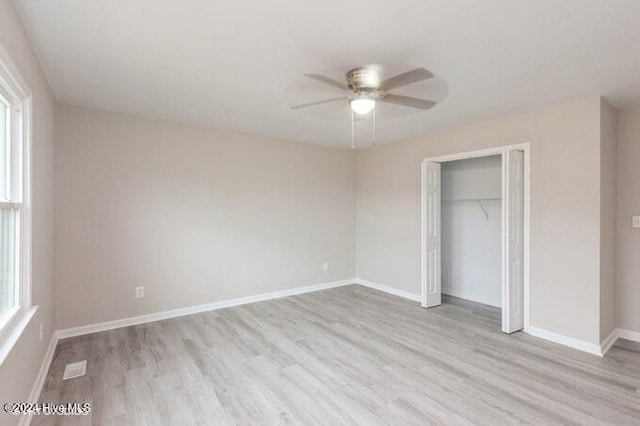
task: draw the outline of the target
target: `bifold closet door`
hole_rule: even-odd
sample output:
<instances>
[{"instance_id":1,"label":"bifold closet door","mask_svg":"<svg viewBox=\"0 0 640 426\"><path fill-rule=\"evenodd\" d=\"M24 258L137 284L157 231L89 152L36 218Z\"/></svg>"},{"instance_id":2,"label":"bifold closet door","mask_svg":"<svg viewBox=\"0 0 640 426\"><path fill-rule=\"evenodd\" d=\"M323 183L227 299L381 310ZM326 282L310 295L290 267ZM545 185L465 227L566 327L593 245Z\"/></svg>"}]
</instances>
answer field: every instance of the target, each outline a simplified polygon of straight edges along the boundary
<instances>
[{"instance_id":1,"label":"bifold closet door","mask_svg":"<svg viewBox=\"0 0 640 426\"><path fill-rule=\"evenodd\" d=\"M423 183L424 187L423 212L425 212L423 219L423 248L422 252L423 256L422 263L423 291L423 297L422 306L427 308L441 305L441 165L438 163L427 162L423 164Z\"/></svg>"},{"instance_id":2,"label":"bifold closet door","mask_svg":"<svg viewBox=\"0 0 640 426\"><path fill-rule=\"evenodd\" d=\"M506 251L505 268L506 285L503 292L503 310L502 327L504 332L511 333L523 329L524 323L524 271L523 267L524 261L524 152L517 150L507 151L505 164L506 168L504 175L506 179L507 205L505 220Z\"/></svg>"}]
</instances>

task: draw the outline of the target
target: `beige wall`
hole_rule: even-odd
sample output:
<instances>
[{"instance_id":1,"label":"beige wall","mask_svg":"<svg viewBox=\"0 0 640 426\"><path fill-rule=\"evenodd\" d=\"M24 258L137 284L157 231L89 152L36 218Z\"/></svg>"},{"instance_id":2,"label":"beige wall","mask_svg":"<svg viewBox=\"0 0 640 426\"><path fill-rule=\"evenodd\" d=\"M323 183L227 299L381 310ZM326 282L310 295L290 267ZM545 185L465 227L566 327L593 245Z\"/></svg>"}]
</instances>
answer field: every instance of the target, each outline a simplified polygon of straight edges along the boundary
<instances>
[{"instance_id":1,"label":"beige wall","mask_svg":"<svg viewBox=\"0 0 640 426\"><path fill-rule=\"evenodd\" d=\"M617 153L616 144L616 110L605 101L601 99L600 132L600 207L601 211L600 224L600 342L606 339L616 328L616 225L616 157Z\"/></svg>"},{"instance_id":2,"label":"beige wall","mask_svg":"<svg viewBox=\"0 0 640 426\"><path fill-rule=\"evenodd\" d=\"M276 140L90 109L58 105L56 122L57 198L56 250L57 264L57 326L61 329L189 306L354 277L355 253L355 196L354 153L350 151ZM134 297L135 286L146 286L146 297L140 300ZM321 264L329 261L329 271L323 273Z\"/></svg>"},{"instance_id":3,"label":"beige wall","mask_svg":"<svg viewBox=\"0 0 640 426\"><path fill-rule=\"evenodd\" d=\"M54 232L53 184L54 180L53 146L54 106L53 100L27 37L9 0L0 0L0 43L8 52L22 76L33 92L33 252L33 303L40 306L25 331L0 368L0 401L26 401L40 367L54 328L54 286L53 282L54 270L53 238ZM17 423L18 418L1 412L0 417L0 425ZM39 329L42 322L45 333L44 338L40 342Z\"/></svg>"},{"instance_id":4,"label":"beige wall","mask_svg":"<svg viewBox=\"0 0 640 426\"><path fill-rule=\"evenodd\" d=\"M420 294L420 163L422 158L491 147L527 142L531 143L531 290L532 326L595 344L599 344L599 330L600 156L600 98L594 97L517 115L470 125L457 129L362 151L357 153L357 277L417 294Z\"/></svg>"},{"instance_id":5,"label":"beige wall","mask_svg":"<svg viewBox=\"0 0 640 426\"><path fill-rule=\"evenodd\" d=\"M619 111L617 125L618 150L617 161L617 193L618 197L617 212L617 322L618 327L640 333L640 229L631 229L631 215L640 215L640 109L626 111Z\"/></svg>"}]
</instances>

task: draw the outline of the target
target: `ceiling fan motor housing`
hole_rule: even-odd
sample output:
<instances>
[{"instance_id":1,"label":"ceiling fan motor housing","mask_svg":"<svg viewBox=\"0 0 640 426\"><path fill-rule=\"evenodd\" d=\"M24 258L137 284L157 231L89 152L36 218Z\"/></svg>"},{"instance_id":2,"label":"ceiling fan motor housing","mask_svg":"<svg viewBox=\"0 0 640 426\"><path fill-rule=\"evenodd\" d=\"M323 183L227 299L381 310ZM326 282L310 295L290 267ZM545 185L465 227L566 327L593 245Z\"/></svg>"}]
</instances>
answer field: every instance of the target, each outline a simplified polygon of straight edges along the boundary
<instances>
[{"instance_id":1,"label":"ceiling fan motor housing","mask_svg":"<svg viewBox=\"0 0 640 426\"><path fill-rule=\"evenodd\" d=\"M365 91L377 91L380 82L379 73L376 69L361 67L363 68L356 68L349 71L346 76L348 85L350 89L356 92Z\"/></svg>"},{"instance_id":2,"label":"ceiling fan motor housing","mask_svg":"<svg viewBox=\"0 0 640 426\"><path fill-rule=\"evenodd\" d=\"M363 67L350 70L346 76L348 86L354 93L351 99L353 100L358 99L367 99L378 100L384 95L378 88L380 82L378 70Z\"/></svg>"}]
</instances>

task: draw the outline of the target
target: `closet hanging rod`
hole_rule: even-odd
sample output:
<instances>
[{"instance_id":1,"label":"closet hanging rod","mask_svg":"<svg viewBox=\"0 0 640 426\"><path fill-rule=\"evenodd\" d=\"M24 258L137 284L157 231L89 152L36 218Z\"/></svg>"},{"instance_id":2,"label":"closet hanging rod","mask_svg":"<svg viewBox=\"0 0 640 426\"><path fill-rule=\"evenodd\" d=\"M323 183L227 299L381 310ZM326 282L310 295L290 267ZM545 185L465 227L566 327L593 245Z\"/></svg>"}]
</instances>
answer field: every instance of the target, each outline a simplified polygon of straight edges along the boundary
<instances>
[{"instance_id":1,"label":"closet hanging rod","mask_svg":"<svg viewBox=\"0 0 640 426\"><path fill-rule=\"evenodd\" d=\"M498 201L503 199L501 198L461 198L457 199L442 199L442 201L452 202L465 201Z\"/></svg>"}]
</instances>

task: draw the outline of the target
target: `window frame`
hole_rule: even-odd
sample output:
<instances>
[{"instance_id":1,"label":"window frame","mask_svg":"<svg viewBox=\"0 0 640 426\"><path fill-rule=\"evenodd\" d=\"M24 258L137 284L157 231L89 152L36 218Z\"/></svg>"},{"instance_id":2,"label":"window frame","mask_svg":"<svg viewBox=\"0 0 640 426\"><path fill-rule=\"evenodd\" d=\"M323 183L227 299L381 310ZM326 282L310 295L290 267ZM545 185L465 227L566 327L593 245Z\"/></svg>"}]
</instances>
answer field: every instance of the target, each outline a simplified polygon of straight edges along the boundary
<instances>
[{"instance_id":1,"label":"window frame","mask_svg":"<svg viewBox=\"0 0 640 426\"><path fill-rule=\"evenodd\" d=\"M32 169L32 92L11 60L10 55L0 43L0 99L9 105L10 111L9 134L11 139L9 146L10 175L9 200L0 200L0 206L17 208L16 220L15 279L16 284L14 290L15 306L0 314L0 366L27 326L38 308L32 304L32 183L31 175Z\"/></svg>"}]
</instances>

